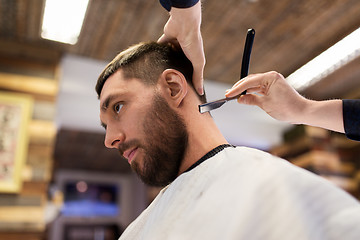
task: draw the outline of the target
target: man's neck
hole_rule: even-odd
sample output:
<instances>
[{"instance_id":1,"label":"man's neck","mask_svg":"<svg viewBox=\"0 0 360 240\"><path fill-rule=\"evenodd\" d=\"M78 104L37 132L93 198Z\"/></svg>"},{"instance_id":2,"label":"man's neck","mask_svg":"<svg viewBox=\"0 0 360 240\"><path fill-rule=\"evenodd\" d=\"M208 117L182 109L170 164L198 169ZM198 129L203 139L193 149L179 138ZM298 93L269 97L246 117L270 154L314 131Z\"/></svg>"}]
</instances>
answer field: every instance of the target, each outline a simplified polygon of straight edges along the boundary
<instances>
[{"instance_id":1,"label":"man's neck","mask_svg":"<svg viewBox=\"0 0 360 240\"><path fill-rule=\"evenodd\" d=\"M210 151L220 145L228 143L222 134L209 114L195 114L197 113L189 115L192 117L190 119L186 119L189 136L188 137L188 145L185 153L184 158L179 171L179 175L188 169L192 165L202 157Z\"/></svg>"}]
</instances>

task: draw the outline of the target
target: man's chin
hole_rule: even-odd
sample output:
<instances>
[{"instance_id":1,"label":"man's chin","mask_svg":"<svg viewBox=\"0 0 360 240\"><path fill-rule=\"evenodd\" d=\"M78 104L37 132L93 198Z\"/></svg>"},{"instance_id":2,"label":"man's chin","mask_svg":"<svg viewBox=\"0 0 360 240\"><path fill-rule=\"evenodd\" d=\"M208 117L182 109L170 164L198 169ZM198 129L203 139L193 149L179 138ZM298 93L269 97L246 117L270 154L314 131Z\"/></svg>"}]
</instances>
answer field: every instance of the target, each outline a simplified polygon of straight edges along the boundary
<instances>
[{"instance_id":1,"label":"man's chin","mask_svg":"<svg viewBox=\"0 0 360 240\"><path fill-rule=\"evenodd\" d=\"M146 174L139 168L137 163L135 161L131 166L134 172L136 173L143 183L149 186L154 187L164 187L171 183L171 182L175 180L176 176L175 177L171 177L169 176L165 178L161 179L160 180L157 174L150 174L148 173Z\"/></svg>"}]
</instances>

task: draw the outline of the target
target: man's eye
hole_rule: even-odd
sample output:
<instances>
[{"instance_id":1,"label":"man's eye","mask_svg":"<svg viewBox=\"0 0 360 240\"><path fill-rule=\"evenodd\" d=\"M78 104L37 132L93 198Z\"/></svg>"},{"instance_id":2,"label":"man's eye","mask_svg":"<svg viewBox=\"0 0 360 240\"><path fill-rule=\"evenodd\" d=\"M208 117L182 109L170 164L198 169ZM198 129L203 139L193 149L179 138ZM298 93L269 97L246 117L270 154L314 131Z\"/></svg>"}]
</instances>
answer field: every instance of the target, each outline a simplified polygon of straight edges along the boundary
<instances>
[{"instance_id":1,"label":"man's eye","mask_svg":"<svg viewBox=\"0 0 360 240\"><path fill-rule=\"evenodd\" d=\"M114 105L114 111L117 113L119 113L123 106L123 104L118 103Z\"/></svg>"}]
</instances>

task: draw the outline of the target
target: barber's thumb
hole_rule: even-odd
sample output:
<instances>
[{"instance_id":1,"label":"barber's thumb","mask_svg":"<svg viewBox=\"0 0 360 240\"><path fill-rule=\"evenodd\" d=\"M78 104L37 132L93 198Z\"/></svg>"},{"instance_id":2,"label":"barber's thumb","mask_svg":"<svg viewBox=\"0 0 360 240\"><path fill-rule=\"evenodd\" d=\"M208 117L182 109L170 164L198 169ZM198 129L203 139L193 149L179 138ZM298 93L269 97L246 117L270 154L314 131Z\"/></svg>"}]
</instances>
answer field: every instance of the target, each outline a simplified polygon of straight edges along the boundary
<instances>
[{"instance_id":1,"label":"barber's thumb","mask_svg":"<svg viewBox=\"0 0 360 240\"><path fill-rule=\"evenodd\" d=\"M247 94L240 96L237 101L239 102L237 103L248 105L258 105L259 101L258 96L251 94Z\"/></svg>"}]
</instances>

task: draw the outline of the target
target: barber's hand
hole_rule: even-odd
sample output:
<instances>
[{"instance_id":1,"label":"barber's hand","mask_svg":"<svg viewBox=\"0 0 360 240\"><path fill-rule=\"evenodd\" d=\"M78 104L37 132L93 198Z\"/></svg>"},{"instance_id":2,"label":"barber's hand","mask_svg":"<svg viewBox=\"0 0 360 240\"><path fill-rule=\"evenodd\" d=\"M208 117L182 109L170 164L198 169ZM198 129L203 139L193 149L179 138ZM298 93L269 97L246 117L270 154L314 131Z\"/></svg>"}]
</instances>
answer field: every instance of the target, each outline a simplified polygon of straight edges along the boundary
<instances>
[{"instance_id":1,"label":"barber's hand","mask_svg":"<svg viewBox=\"0 0 360 240\"><path fill-rule=\"evenodd\" d=\"M247 94L239 97L237 102L250 105L257 105L274 118L281 121L298 124L305 124L344 133L342 101L338 99L322 101L315 101L304 98L293 88L288 84L283 76L276 72L272 71L272 72L251 75L238 81L231 89L226 92L226 97L233 97L247 90Z\"/></svg>"},{"instance_id":2,"label":"barber's hand","mask_svg":"<svg viewBox=\"0 0 360 240\"><path fill-rule=\"evenodd\" d=\"M165 26L164 27L164 34L159 38L158 42L170 42L176 45L180 45L183 51L187 57L192 63L194 69L193 76L193 83L195 88L200 95L203 95L203 74L205 63L205 57L202 38L200 30L201 20L201 1L189 8L176 8L172 7L170 13L170 17Z\"/></svg>"},{"instance_id":3,"label":"barber's hand","mask_svg":"<svg viewBox=\"0 0 360 240\"><path fill-rule=\"evenodd\" d=\"M284 77L278 73L273 71L271 72L251 75L238 81L231 89L226 92L226 97L230 97L235 96L247 90L247 94L241 96L238 100L239 103L250 105L256 105L260 107L272 117L278 120L293 123L298 123L302 121L302 117L303 111L308 101L287 83Z\"/></svg>"}]
</instances>

